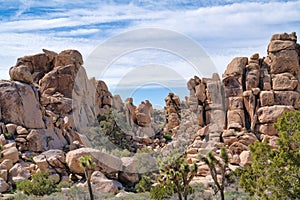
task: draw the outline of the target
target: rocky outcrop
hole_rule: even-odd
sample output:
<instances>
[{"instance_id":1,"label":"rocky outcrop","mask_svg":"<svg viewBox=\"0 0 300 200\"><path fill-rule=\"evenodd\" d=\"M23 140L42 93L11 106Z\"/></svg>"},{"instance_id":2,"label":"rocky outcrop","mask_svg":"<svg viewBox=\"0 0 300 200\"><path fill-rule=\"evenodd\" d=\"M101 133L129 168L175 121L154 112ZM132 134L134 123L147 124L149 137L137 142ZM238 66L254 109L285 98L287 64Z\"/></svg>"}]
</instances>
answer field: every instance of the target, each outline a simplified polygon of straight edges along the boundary
<instances>
[{"instance_id":1,"label":"rocky outcrop","mask_svg":"<svg viewBox=\"0 0 300 200\"><path fill-rule=\"evenodd\" d=\"M181 113L180 100L178 96L173 93L169 93L169 94L165 99L166 105L164 109L165 109L166 121L166 127L164 131L166 133L170 133L174 135L174 128L178 127L180 125Z\"/></svg>"},{"instance_id":2,"label":"rocky outcrop","mask_svg":"<svg viewBox=\"0 0 300 200\"><path fill-rule=\"evenodd\" d=\"M9 185L29 178L31 174L38 170L43 171L48 170L51 176L55 177L56 181L65 180L69 171L65 154L62 150L72 150L77 149L83 146L84 134L90 125L95 123L97 116L103 112L107 112L112 105L112 96L104 82L93 79L89 80L83 67L82 68L83 60L81 54L75 50L66 50L58 53L43 49L44 53L19 58L16 64L10 70L11 81L0 81L0 142L3 147L1 150L0 169L0 177ZM108 169L105 164L101 164L101 169L106 173ZM1 183L1 187L3 191L8 189L7 185ZM119 108L122 104L119 102ZM121 169L121 161L119 163Z\"/></svg>"},{"instance_id":3,"label":"rocky outcrop","mask_svg":"<svg viewBox=\"0 0 300 200\"><path fill-rule=\"evenodd\" d=\"M36 88L31 85L19 82L5 81L0 81L0 99L1 103L0 108L0 121L6 124L10 123L22 126L28 128L45 128L45 124L43 120L42 109L39 102L38 92L37 92Z\"/></svg>"},{"instance_id":4,"label":"rocky outcrop","mask_svg":"<svg viewBox=\"0 0 300 200\"><path fill-rule=\"evenodd\" d=\"M220 134L223 129L225 121L224 104L224 90L219 77L217 74L213 74L212 78L206 78L200 79L199 77L195 76L188 81L187 86L190 91L190 95L188 98L188 103L189 107L192 112L197 113L198 123L200 129L198 130L202 137L206 137L206 140L211 140L220 141Z\"/></svg>"},{"instance_id":5,"label":"rocky outcrop","mask_svg":"<svg viewBox=\"0 0 300 200\"><path fill-rule=\"evenodd\" d=\"M161 151L162 155L166 156L174 149L186 149L186 158L189 164L196 162L198 166L197 176L209 177L209 169L199 158L198 153L205 154L211 150L218 158L220 148L225 145L229 154L230 162L229 168L248 165L251 161L250 157L249 146L258 140L267 141L272 148L277 148L276 143L278 132L272 125L284 112L300 108L298 104L300 88L299 61L300 47L295 33L288 34L284 33L273 35L269 44L267 57L261 57L256 53L249 57L239 57L232 59L222 77L222 81L216 73L210 78L200 78L195 76L188 81L187 86L190 93L182 103L177 95L171 93L165 98L166 105L164 109L166 121L163 131L161 131L162 124L155 123L162 118L162 113L153 111L152 104L146 100L138 106L133 106L133 99L129 98L123 103L121 97L110 93L105 82L93 79L88 79L84 68L81 54L75 50L66 50L59 53L45 50L40 54L19 58L15 66L11 68L9 72L12 81L0 81L0 142L1 146L0 171L0 192L4 192L20 181L25 180L38 171L48 171L57 182L65 180L70 181L78 181L83 176L84 172L79 162L80 156L91 155L92 161L96 163L92 177L92 186L96 191L117 193L121 183L127 187L133 187L140 179L139 173L143 173L143 167L147 166L147 172L156 169L155 160L150 156L143 159L139 157L127 157L120 159L103 151L88 148L89 142L84 134L89 133L88 129L100 118L110 113L111 107L125 114L124 121L125 127L119 127L118 132L125 131L124 138L115 138L128 141L130 152L135 152L139 149L150 148L155 151ZM118 122L113 125L123 124Z\"/></svg>"},{"instance_id":6,"label":"rocky outcrop","mask_svg":"<svg viewBox=\"0 0 300 200\"><path fill-rule=\"evenodd\" d=\"M240 154L243 150L247 150L247 146L258 139L267 138L264 136L278 137L277 132L272 124L277 121L278 117L287 111L298 109L299 93L299 45L296 44L297 37L294 33L288 34L284 33L273 35L269 44L267 57L259 58L259 54L253 54L249 59L245 57L241 58L236 58L228 65L223 77L223 81L225 90L227 106L227 124L226 129L223 133L223 139L225 143L230 146L234 153ZM250 135L253 139L245 144L241 141L241 137L245 137ZM240 161L244 164L248 162ZM255 139L254 134L258 137Z\"/></svg>"},{"instance_id":7,"label":"rocky outcrop","mask_svg":"<svg viewBox=\"0 0 300 200\"><path fill-rule=\"evenodd\" d=\"M122 167L122 161L116 157L113 156L95 149L87 148L82 148L71 151L69 151L66 155L66 162L71 171L77 174L84 174L84 170L81 166L80 168L80 164L79 160L81 156L85 156L89 155L92 156L92 160L96 163L96 165L93 170L99 170L103 173L106 174L115 173L121 171Z\"/></svg>"}]
</instances>

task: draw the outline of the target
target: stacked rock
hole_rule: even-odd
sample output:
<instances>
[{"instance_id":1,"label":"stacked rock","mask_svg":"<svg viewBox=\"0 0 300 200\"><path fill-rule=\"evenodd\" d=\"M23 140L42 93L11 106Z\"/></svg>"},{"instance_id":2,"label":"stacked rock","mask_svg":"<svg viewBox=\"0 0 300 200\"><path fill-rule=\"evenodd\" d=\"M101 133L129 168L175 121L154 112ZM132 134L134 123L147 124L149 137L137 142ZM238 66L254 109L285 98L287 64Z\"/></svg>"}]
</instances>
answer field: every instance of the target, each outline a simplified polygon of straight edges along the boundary
<instances>
[{"instance_id":1,"label":"stacked rock","mask_svg":"<svg viewBox=\"0 0 300 200\"><path fill-rule=\"evenodd\" d=\"M166 117L166 126L164 132L174 134L175 129L174 128L178 127L180 123L181 116L180 112L181 112L180 104L180 100L178 96L177 96L173 93L169 93L169 94L165 99L166 105L164 109L165 109Z\"/></svg>"},{"instance_id":2,"label":"stacked rock","mask_svg":"<svg viewBox=\"0 0 300 200\"><path fill-rule=\"evenodd\" d=\"M201 79L197 76L195 76L188 81L187 86L190 91L189 102L188 100L190 111L197 113L198 121L200 132L205 134L200 136L208 136L208 139L211 139L219 141L220 139L220 134L223 129L225 121L224 105L223 98L223 87L220 80L218 74L213 74L212 78L205 78Z\"/></svg>"}]
</instances>

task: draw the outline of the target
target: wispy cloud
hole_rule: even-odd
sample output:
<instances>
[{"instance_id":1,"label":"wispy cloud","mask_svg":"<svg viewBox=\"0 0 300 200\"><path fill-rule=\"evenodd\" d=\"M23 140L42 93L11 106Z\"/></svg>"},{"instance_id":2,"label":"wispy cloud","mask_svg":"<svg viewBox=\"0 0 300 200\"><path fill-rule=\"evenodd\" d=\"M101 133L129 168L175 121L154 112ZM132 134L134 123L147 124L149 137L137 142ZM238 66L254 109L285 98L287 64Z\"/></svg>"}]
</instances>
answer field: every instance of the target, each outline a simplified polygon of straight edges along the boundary
<instances>
[{"instance_id":1,"label":"wispy cloud","mask_svg":"<svg viewBox=\"0 0 300 200\"><path fill-rule=\"evenodd\" d=\"M43 47L60 52L62 49L72 48L80 50L85 58L100 44L107 39L120 33L138 28L152 27L173 30L185 34L200 44L208 53L217 67L219 73L222 73L227 64L236 55L248 56L258 51L262 56L266 54L266 47L271 34L279 32L289 32L296 31L300 35L300 1L248 1L218 0L204 1L194 0L142 1L135 0L127 1L81 1L77 0L69 1L64 0L46 1L14 1L4 0L0 7L1 14L0 31L0 44L2 49L0 53L1 62L0 67L0 78L8 78L8 68L14 64L17 58L21 56L40 52ZM127 56L114 64L114 69L106 78L108 84L116 84L118 73L120 77L135 65L144 65L154 63L171 66L186 78L193 74L193 70L184 70L188 64L178 58L161 54L153 54L142 62L140 58L145 58L146 53L131 59ZM7 73L1 72L7 68Z\"/></svg>"}]
</instances>

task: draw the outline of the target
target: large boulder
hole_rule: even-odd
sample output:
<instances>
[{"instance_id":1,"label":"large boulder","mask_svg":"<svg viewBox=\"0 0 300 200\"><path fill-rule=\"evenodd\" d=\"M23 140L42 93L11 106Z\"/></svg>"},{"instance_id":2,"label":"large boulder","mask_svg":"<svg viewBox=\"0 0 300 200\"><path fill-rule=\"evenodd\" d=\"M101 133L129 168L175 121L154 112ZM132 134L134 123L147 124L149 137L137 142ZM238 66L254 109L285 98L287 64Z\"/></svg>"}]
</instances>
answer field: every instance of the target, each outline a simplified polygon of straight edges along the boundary
<instances>
[{"instance_id":1,"label":"large boulder","mask_svg":"<svg viewBox=\"0 0 300 200\"><path fill-rule=\"evenodd\" d=\"M140 162L136 157L123 157L121 158L123 165L123 170L120 172L119 173L118 177L120 182L124 184L125 185L132 186L139 181L139 177L138 174Z\"/></svg>"},{"instance_id":2,"label":"large boulder","mask_svg":"<svg viewBox=\"0 0 300 200\"><path fill-rule=\"evenodd\" d=\"M45 171L49 168L53 168L57 170L56 171L59 169L64 169L65 172L66 164L66 158L65 153L61 150L49 150L44 152L39 155L34 157L33 160L39 168L40 170Z\"/></svg>"},{"instance_id":3,"label":"large boulder","mask_svg":"<svg viewBox=\"0 0 300 200\"><path fill-rule=\"evenodd\" d=\"M293 91L298 85L298 80L292 74L288 73L280 73L282 74L277 74L272 78L272 82L273 90L288 90Z\"/></svg>"},{"instance_id":4,"label":"large boulder","mask_svg":"<svg viewBox=\"0 0 300 200\"><path fill-rule=\"evenodd\" d=\"M17 62L14 68L18 68L20 66L25 66L28 68L30 73L31 73L32 77L34 83L38 83L38 82L45 74L53 69L53 64L55 59L57 55L57 53L44 49L43 50L44 53L42 53L38 54L29 56L25 56L20 58L18 58Z\"/></svg>"},{"instance_id":5,"label":"large boulder","mask_svg":"<svg viewBox=\"0 0 300 200\"><path fill-rule=\"evenodd\" d=\"M64 146L67 145L67 141L59 131L58 129L56 133L54 130L48 129L32 129L28 135L27 135L26 139L28 142L28 150L32 151L37 152L45 151L51 149L63 149Z\"/></svg>"},{"instance_id":6,"label":"large boulder","mask_svg":"<svg viewBox=\"0 0 300 200\"><path fill-rule=\"evenodd\" d=\"M24 162L20 163L16 163L9 171L9 179L11 183L17 183L28 179L30 176L31 175L29 169L28 171L29 164Z\"/></svg>"},{"instance_id":7,"label":"large boulder","mask_svg":"<svg viewBox=\"0 0 300 200\"><path fill-rule=\"evenodd\" d=\"M269 53L269 54L266 60L270 66L270 72L273 74L277 74L281 73L288 72L292 74L297 74L299 70L299 59L298 54L296 50L281 50L281 51L273 53Z\"/></svg>"},{"instance_id":8,"label":"large boulder","mask_svg":"<svg viewBox=\"0 0 300 200\"><path fill-rule=\"evenodd\" d=\"M92 161L96 163L94 170L98 170L105 174L108 174L118 172L122 170L122 162L119 158L98 150L90 148L81 148L71 151L69 151L66 155L66 162L68 166L73 173L80 174L84 174L84 170L80 165L80 160L79 162L80 157L85 156L92 156Z\"/></svg>"},{"instance_id":9,"label":"large boulder","mask_svg":"<svg viewBox=\"0 0 300 200\"><path fill-rule=\"evenodd\" d=\"M0 81L0 114L1 120L5 123L11 123L22 126L26 128L44 128L45 126L43 119L42 111L38 99L38 95L36 90L33 86L18 82L4 81Z\"/></svg>"},{"instance_id":10,"label":"large boulder","mask_svg":"<svg viewBox=\"0 0 300 200\"><path fill-rule=\"evenodd\" d=\"M98 192L101 193L113 193L115 194L119 192L118 188L115 182L112 180L107 179L104 174L99 171L94 171L91 176L91 183L93 190Z\"/></svg>"},{"instance_id":11,"label":"large boulder","mask_svg":"<svg viewBox=\"0 0 300 200\"><path fill-rule=\"evenodd\" d=\"M19 161L19 153L16 147L15 146L11 146L11 147L3 149L1 152L1 156L2 155L0 159L0 163L5 160L7 159L13 161L11 162L15 163Z\"/></svg>"},{"instance_id":12,"label":"large boulder","mask_svg":"<svg viewBox=\"0 0 300 200\"><path fill-rule=\"evenodd\" d=\"M33 78L31 73L30 72L28 67L24 65L19 65L21 66L13 67L11 68L9 72L11 79L11 80L15 81L19 81L24 83L31 84L33 83Z\"/></svg>"},{"instance_id":13,"label":"large boulder","mask_svg":"<svg viewBox=\"0 0 300 200\"><path fill-rule=\"evenodd\" d=\"M4 192L8 190L9 186L3 178L0 178L0 193Z\"/></svg>"},{"instance_id":14,"label":"large boulder","mask_svg":"<svg viewBox=\"0 0 300 200\"><path fill-rule=\"evenodd\" d=\"M242 75L246 66L248 63L248 58L246 57L237 57L233 59L228 65L225 72L224 71L223 78L233 75L234 76L238 75Z\"/></svg>"},{"instance_id":15,"label":"large boulder","mask_svg":"<svg viewBox=\"0 0 300 200\"><path fill-rule=\"evenodd\" d=\"M278 117L280 117L285 111L289 111L294 110L294 108L293 106L275 105L274 106L270 106L262 107L257 110L258 118L259 122L262 123L273 123L277 121Z\"/></svg>"}]
</instances>

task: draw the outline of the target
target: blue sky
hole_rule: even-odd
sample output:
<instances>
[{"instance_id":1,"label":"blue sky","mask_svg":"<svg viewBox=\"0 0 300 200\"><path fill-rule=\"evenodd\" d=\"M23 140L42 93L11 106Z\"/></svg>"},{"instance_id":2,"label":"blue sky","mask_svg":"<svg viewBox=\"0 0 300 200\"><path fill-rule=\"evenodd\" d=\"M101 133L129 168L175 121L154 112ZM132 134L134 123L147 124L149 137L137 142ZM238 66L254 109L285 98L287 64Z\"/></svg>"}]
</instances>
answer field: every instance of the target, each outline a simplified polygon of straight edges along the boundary
<instances>
[{"instance_id":1,"label":"blue sky","mask_svg":"<svg viewBox=\"0 0 300 200\"><path fill-rule=\"evenodd\" d=\"M59 0L50 1L24 0L18 1L0 0L0 44L1 48L0 55L0 79L8 79L8 69L15 64L17 57L38 53L44 48L58 52L64 49L76 49L80 51L85 59L100 45L105 41L124 32L140 28L158 28L171 30L185 35L199 44L215 64L217 72L221 75L232 58L236 56L248 56L256 52L265 57L267 45L272 34L276 33L296 31L300 36L300 1L276 1L210 0L172 0L160 1L148 0L144 1L134 0L99 1ZM184 60L173 55L157 50L143 50L122 56L112 64L109 71L104 75L91 74L106 81L113 92L125 73L133 69L153 63L171 67L186 80L195 74ZM153 88L160 88L155 84L147 84L134 93L141 97L135 100L136 105L150 94L149 99L156 105L161 105L166 93L175 89L162 86L160 91L154 92ZM186 90L181 96L187 94Z\"/></svg>"}]
</instances>

